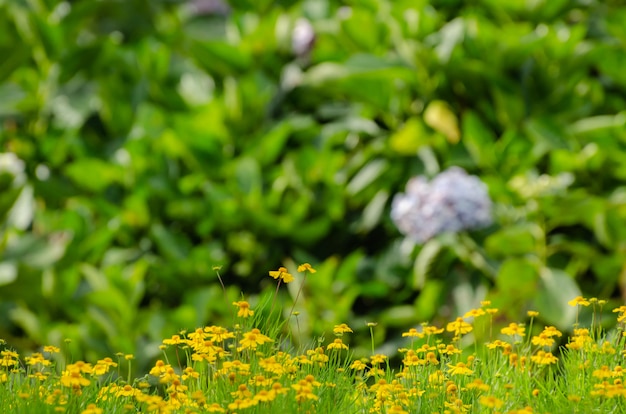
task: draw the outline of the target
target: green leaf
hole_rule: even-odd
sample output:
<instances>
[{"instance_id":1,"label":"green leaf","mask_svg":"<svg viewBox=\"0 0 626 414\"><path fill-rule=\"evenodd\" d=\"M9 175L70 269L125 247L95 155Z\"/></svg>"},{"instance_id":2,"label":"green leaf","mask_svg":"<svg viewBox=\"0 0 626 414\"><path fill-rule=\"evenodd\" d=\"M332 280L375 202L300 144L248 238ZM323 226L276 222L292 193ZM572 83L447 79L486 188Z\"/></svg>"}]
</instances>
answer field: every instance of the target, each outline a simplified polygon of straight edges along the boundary
<instances>
[{"instance_id":1,"label":"green leaf","mask_svg":"<svg viewBox=\"0 0 626 414\"><path fill-rule=\"evenodd\" d=\"M558 269L545 267L540 272L540 279L539 290L534 301L535 309L540 313L541 317L551 324L562 330L568 329L575 322L577 309L568 305L568 301L582 295L580 289L573 278L563 271Z\"/></svg>"},{"instance_id":2,"label":"green leaf","mask_svg":"<svg viewBox=\"0 0 626 414\"><path fill-rule=\"evenodd\" d=\"M379 31L382 25L378 24L371 12L360 8L353 8L349 19L345 19L342 23L342 27L350 39L363 50L372 50L380 46L379 35ZM364 26L368 28L368 30L363 30Z\"/></svg>"},{"instance_id":3,"label":"green leaf","mask_svg":"<svg viewBox=\"0 0 626 414\"><path fill-rule=\"evenodd\" d=\"M375 108L384 108L388 106L391 100L396 99L404 88L415 81L413 71L400 62L367 54L358 54L353 56L343 64L332 62L322 62L310 68L302 76L301 85L318 89L327 94L340 97L350 96L351 100L364 102Z\"/></svg>"},{"instance_id":4,"label":"green leaf","mask_svg":"<svg viewBox=\"0 0 626 414\"><path fill-rule=\"evenodd\" d=\"M418 319L416 316L414 307L410 305L396 305L398 306L393 306L384 311L380 315L377 319L377 322L382 323L387 326L394 327L405 327L410 325L416 323Z\"/></svg>"},{"instance_id":5,"label":"green leaf","mask_svg":"<svg viewBox=\"0 0 626 414\"><path fill-rule=\"evenodd\" d=\"M439 100L431 101L424 112L424 120L426 124L446 137L449 143L454 144L458 142L460 138L460 134L457 117L450 106L444 101Z\"/></svg>"},{"instance_id":6,"label":"green leaf","mask_svg":"<svg viewBox=\"0 0 626 414\"><path fill-rule=\"evenodd\" d=\"M196 40L191 42L191 54L206 71L210 74L215 74L225 76L240 73L248 69L252 64L252 58L243 48L221 41L200 41Z\"/></svg>"},{"instance_id":7,"label":"green leaf","mask_svg":"<svg viewBox=\"0 0 626 414\"><path fill-rule=\"evenodd\" d=\"M80 266L81 273L85 279L88 283L92 290L97 291L103 291L109 289L109 282L105 274L100 271L99 269L92 265L87 263L82 263Z\"/></svg>"},{"instance_id":8,"label":"green leaf","mask_svg":"<svg viewBox=\"0 0 626 414\"><path fill-rule=\"evenodd\" d=\"M512 255L519 255L533 253L537 250L537 241L543 237L543 232L537 224L530 222L510 226L503 228L492 234L485 240L485 248L488 254L498 257L506 257Z\"/></svg>"},{"instance_id":9,"label":"green leaf","mask_svg":"<svg viewBox=\"0 0 626 414\"><path fill-rule=\"evenodd\" d=\"M384 212L387 201L389 198L389 193L385 190L380 189L376 194L364 208L361 218L357 224L356 229L362 232L367 232L373 229L379 223Z\"/></svg>"},{"instance_id":10,"label":"green leaf","mask_svg":"<svg viewBox=\"0 0 626 414\"><path fill-rule=\"evenodd\" d=\"M184 259L187 255L189 250L187 245L181 242L181 237L178 237L171 232L168 228L159 223L154 223L151 227L151 234L164 257L171 260L179 260Z\"/></svg>"},{"instance_id":11,"label":"green leaf","mask_svg":"<svg viewBox=\"0 0 626 414\"><path fill-rule=\"evenodd\" d=\"M500 267L496 279L496 285L500 293L514 300L519 299L531 299L537 290L539 279L539 274L535 265L524 258L511 258L504 261Z\"/></svg>"},{"instance_id":12,"label":"green leaf","mask_svg":"<svg viewBox=\"0 0 626 414\"><path fill-rule=\"evenodd\" d=\"M435 238L433 238L424 244L415 260L413 268L413 289L420 289L424 288L428 276L436 259L444 247L442 243Z\"/></svg>"},{"instance_id":13,"label":"green leaf","mask_svg":"<svg viewBox=\"0 0 626 414\"><path fill-rule=\"evenodd\" d=\"M448 62L455 48L463 41L465 30L465 22L463 18L459 17L445 24L435 36L440 40L435 48L435 50L440 60L444 63Z\"/></svg>"},{"instance_id":14,"label":"green leaf","mask_svg":"<svg viewBox=\"0 0 626 414\"><path fill-rule=\"evenodd\" d=\"M624 131L626 126L626 112L622 111L616 115L601 115L580 119L570 125L568 129L571 134L590 137L601 136L607 133Z\"/></svg>"},{"instance_id":15,"label":"green leaf","mask_svg":"<svg viewBox=\"0 0 626 414\"><path fill-rule=\"evenodd\" d=\"M430 320L437 312L441 304L441 299L446 293L446 285L444 281L431 279L425 283L423 288L420 292L419 296L415 303L415 313L420 320Z\"/></svg>"},{"instance_id":16,"label":"green leaf","mask_svg":"<svg viewBox=\"0 0 626 414\"><path fill-rule=\"evenodd\" d=\"M7 218L6 223L17 229L26 230L31 225L35 209L35 204L33 186L27 185L21 189L19 196L12 206Z\"/></svg>"},{"instance_id":17,"label":"green leaf","mask_svg":"<svg viewBox=\"0 0 626 414\"><path fill-rule=\"evenodd\" d=\"M10 318L27 333L29 337L39 341L40 343L44 341L44 332L43 325L46 323L40 319L43 319L22 304L9 312Z\"/></svg>"},{"instance_id":18,"label":"green leaf","mask_svg":"<svg viewBox=\"0 0 626 414\"><path fill-rule=\"evenodd\" d=\"M134 310L129 309L130 304L124 292L117 288L109 287L111 288L96 291L89 293L86 297L87 302L92 306L96 307L105 312L109 320L113 321L116 329L126 328L133 322L134 314Z\"/></svg>"},{"instance_id":19,"label":"green leaf","mask_svg":"<svg viewBox=\"0 0 626 414\"><path fill-rule=\"evenodd\" d=\"M351 179L346 188L346 192L351 195L355 195L363 190L381 176L385 172L389 165L387 161L383 159L376 159L369 162Z\"/></svg>"},{"instance_id":20,"label":"green leaf","mask_svg":"<svg viewBox=\"0 0 626 414\"><path fill-rule=\"evenodd\" d=\"M268 165L274 163L281 153L286 143L293 131L293 122L288 120L279 123L266 133L264 134L263 139L259 141L259 146L255 148L256 154L258 156L259 162L263 165Z\"/></svg>"},{"instance_id":21,"label":"green leaf","mask_svg":"<svg viewBox=\"0 0 626 414\"><path fill-rule=\"evenodd\" d=\"M52 265L62 258L66 251L66 247L70 240L69 235L64 233L58 233L54 238L48 239L33 236L29 234L23 236L9 244L2 255L3 261L15 261L30 267L40 269L44 269Z\"/></svg>"},{"instance_id":22,"label":"green leaf","mask_svg":"<svg viewBox=\"0 0 626 414\"><path fill-rule=\"evenodd\" d=\"M419 148L428 144L430 135L426 130L424 123L419 117L410 117L401 128L390 136L389 141L390 147L396 152L402 155L415 156Z\"/></svg>"},{"instance_id":23,"label":"green leaf","mask_svg":"<svg viewBox=\"0 0 626 414\"><path fill-rule=\"evenodd\" d=\"M65 173L75 184L84 189L89 191L98 192L102 191L112 184L121 181L123 177L123 172L120 166L111 164L99 159L91 158L84 158L76 161L65 168Z\"/></svg>"},{"instance_id":24,"label":"green leaf","mask_svg":"<svg viewBox=\"0 0 626 414\"><path fill-rule=\"evenodd\" d=\"M262 175L260 167L255 158L249 157L239 159L236 165L235 175L237 180L239 191L251 197L260 198L262 189Z\"/></svg>"},{"instance_id":25,"label":"green leaf","mask_svg":"<svg viewBox=\"0 0 626 414\"><path fill-rule=\"evenodd\" d=\"M533 152L534 157L538 159L551 150L556 149L571 149L571 140L565 129L560 126L554 120L546 118L540 119L531 119L527 121L524 126L525 131L530 138L534 141Z\"/></svg>"},{"instance_id":26,"label":"green leaf","mask_svg":"<svg viewBox=\"0 0 626 414\"><path fill-rule=\"evenodd\" d=\"M18 275L17 267L15 263L10 261L0 262L0 286L12 283L17 279L17 273Z\"/></svg>"},{"instance_id":27,"label":"green leaf","mask_svg":"<svg viewBox=\"0 0 626 414\"><path fill-rule=\"evenodd\" d=\"M0 117L3 117L11 115L16 115L20 113L19 105L26 98L27 94L20 86L12 83L6 83L4 84L0 84L0 95L2 98L0 101Z\"/></svg>"},{"instance_id":28,"label":"green leaf","mask_svg":"<svg viewBox=\"0 0 626 414\"><path fill-rule=\"evenodd\" d=\"M475 111L469 111L464 114L462 123L463 131L462 142L467 149L475 163L482 168L493 168L496 164L496 160L495 147L496 137L493 132L481 119Z\"/></svg>"}]
</instances>

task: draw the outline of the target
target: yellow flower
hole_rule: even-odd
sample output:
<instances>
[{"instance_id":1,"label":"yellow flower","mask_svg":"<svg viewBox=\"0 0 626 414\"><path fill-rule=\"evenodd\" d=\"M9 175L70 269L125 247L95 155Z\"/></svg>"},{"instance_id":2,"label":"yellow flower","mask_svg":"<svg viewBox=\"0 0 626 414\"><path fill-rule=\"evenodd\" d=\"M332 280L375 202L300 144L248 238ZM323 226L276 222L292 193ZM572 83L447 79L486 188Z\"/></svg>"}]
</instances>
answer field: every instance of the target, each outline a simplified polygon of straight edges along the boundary
<instances>
[{"instance_id":1,"label":"yellow flower","mask_svg":"<svg viewBox=\"0 0 626 414\"><path fill-rule=\"evenodd\" d=\"M590 302L586 299L581 296L577 296L577 297L569 301L568 304L569 305L574 307L579 305L584 306L589 306L590 304Z\"/></svg>"},{"instance_id":2,"label":"yellow flower","mask_svg":"<svg viewBox=\"0 0 626 414\"><path fill-rule=\"evenodd\" d=\"M16 365L17 365L19 355L15 352L7 350L3 350L5 351L0 351L0 366L5 367L10 367Z\"/></svg>"},{"instance_id":3,"label":"yellow flower","mask_svg":"<svg viewBox=\"0 0 626 414\"><path fill-rule=\"evenodd\" d=\"M493 408L497 409L503 406L503 401L493 396L481 396L479 399L479 403L484 406L488 408Z\"/></svg>"},{"instance_id":4,"label":"yellow flower","mask_svg":"<svg viewBox=\"0 0 626 414\"><path fill-rule=\"evenodd\" d=\"M600 379L609 378L613 376L613 373L607 365L603 365L600 369L597 369L593 371L592 376Z\"/></svg>"},{"instance_id":5,"label":"yellow flower","mask_svg":"<svg viewBox=\"0 0 626 414\"><path fill-rule=\"evenodd\" d=\"M475 390L486 392L490 389L490 386L486 384L479 378L478 378L466 385L467 389L472 390L477 389Z\"/></svg>"},{"instance_id":6,"label":"yellow flower","mask_svg":"<svg viewBox=\"0 0 626 414\"><path fill-rule=\"evenodd\" d=\"M92 403L87 405L86 409L81 412L81 414L101 414L103 413L103 409L97 407L96 404L95 404Z\"/></svg>"},{"instance_id":7,"label":"yellow flower","mask_svg":"<svg viewBox=\"0 0 626 414\"><path fill-rule=\"evenodd\" d=\"M307 354L312 362L316 362L317 363L321 366L327 362L328 362L329 358L324 352L324 348L322 347L316 347L318 348L307 350Z\"/></svg>"},{"instance_id":8,"label":"yellow flower","mask_svg":"<svg viewBox=\"0 0 626 414\"><path fill-rule=\"evenodd\" d=\"M215 412L219 413L223 413L227 411L223 408L217 403L213 403L205 407L205 410L211 413L215 413Z\"/></svg>"},{"instance_id":9,"label":"yellow flower","mask_svg":"<svg viewBox=\"0 0 626 414\"><path fill-rule=\"evenodd\" d=\"M72 388L79 389L84 386L88 386L91 381L83 377L80 370L71 364L67 366L68 369L63 371L60 380L63 386Z\"/></svg>"},{"instance_id":10,"label":"yellow flower","mask_svg":"<svg viewBox=\"0 0 626 414\"><path fill-rule=\"evenodd\" d=\"M299 265L297 269L298 273L299 272L309 271L311 273L316 273L316 270L308 263L304 263L300 265Z\"/></svg>"},{"instance_id":11,"label":"yellow flower","mask_svg":"<svg viewBox=\"0 0 626 414\"><path fill-rule=\"evenodd\" d=\"M555 341L544 332L543 332L538 335L539 336L535 336L532 338L532 342L534 345L541 346L551 347L554 343Z\"/></svg>"},{"instance_id":12,"label":"yellow flower","mask_svg":"<svg viewBox=\"0 0 626 414\"><path fill-rule=\"evenodd\" d=\"M527 313L528 317L532 317L531 318L539 316L539 312L535 311L528 311Z\"/></svg>"},{"instance_id":13,"label":"yellow flower","mask_svg":"<svg viewBox=\"0 0 626 414\"><path fill-rule=\"evenodd\" d=\"M458 317L455 321L447 324L446 329L449 332L454 332L454 335L457 336L465 334L471 332L473 328L470 324L464 321L462 317Z\"/></svg>"},{"instance_id":14,"label":"yellow flower","mask_svg":"<svg viewBox=\"0 0 626 414\"><path fill-rule=\"evenodd\" d=\"M405 356L403 360L403 364L406 366L413 366L424 365L426 364L426 360L419 358L419 357L413 350L409 350Z\"/></svg>"},{"instance_id":15,"label":"yellow flower","mask_svg":"<svg viewBox=\"0 0 626 414\"><path fill-rule=\"evenodd\" d=\"M444 407L451 409L449 410L445 410L444 413L464 413L468 412L471 407L471 405L467 404L463 404L463 401L459 398L455 398L457 399L452 399L451 402L444 401Z\"/></svg>"},{"instance_id":16,"label":"yellow flower","mask_svg":"<svg viewBox=\"0 0 626 414\"><path fill-rule=\"evenodd\" d=\"M523 326L519 325L516 323L510 323L509 326L501 329L501 333L509 336L513 336L517 335L521 337L525 336L525 329Z\"/></svg>"},{"instance_id":17,"label":"yellow flower","mask_svg":"<svg viewBox=\"0 0 626 414\"><path fill-rule=\"evenodd\" d=\"M479 317L480 316L485 315L485 311L483 309L477 308L479 309L472 309L464 314L463 318L475 317Z\"/></svg>"},{"instance_id":18,"label":"yellow flower","mask_svg":"<svg viewBox=\"0 0 626 414\"><path fill-rule=\"evenodd\" d=\"M528 406L518 410L509 411L508 414L532 414L533 412L533 411L532 407Z\"/></svg>"},{"instance_id":19,"label":"yellow flower","mask_svg":"<svg viewBox=\"0 0 626 414\"><path fill-rule=\"evenodd\" d=\"M200 377L200 373L196 371L191 367L187 366L184 370L184 374L181 375L183 381L187 380L188 379L196 379Z\"/></svg>"},{"instance_id":20,"label":"yellow flower","mask_svg":"<svg viewBox=\"0 0 626 414\"><path fill-rule=\"evenodd\" d=\"M169 339L165 339L161 342L165 345L174 345L183 344L187 342L179 336L181 335L171 335L173 336Z\"/></svg>"},{"instance_id":21,"label":"yellow flower","mask_svg":"<svg viewBox=\"0 0 626 414\"><path fill-rule=\"evenodd\" d=\"M313 386L317 387L321 386L321 383L315 380L315 378L313 375L309 374L304 379L306 382Z\"/></svg>"},{"instance_id":22,"label":"yellow flower","mask_svg":"<svg viewBox=\"0 0 626 414\"><path fill-rule=\"evenodd\" d=\"M131 397L137 395L137 393L141 393L142 392L134 388L130 385L127 384L122 387L118 388L118 389L116 393L116 397L121 397L119 396L126 397Z\"/></svg>"},{"instance_id":23,"label":"yellow flower","mask_svg":"<svg viewBox=\"0 0 626 414\"><path fill-rule=\"evenodd\" d=\"M83 373L91 374L93 372L93 368L91 364L90 363L86 363L82 361L78 361L74 364L69 364L66 368L66 369L71 370L77 370Z\"/></svg>"},{"instance_id":24,"label":"yellow flower","mask_svg":"<svg viewBox=\"0 0 626 414\"><path fill-rule=\"evenodd\" d=\"M408 412L404 410L402 406L398 405L395 405L386 411L389 414L409 414Z\"/></svg>"},{"instance_id":25,"label":"yellow flower","mask_svg":"<svg viewBox=\"0 0 626 414\"><path fill-rule=\"evenodd\" d=\"M343 323L339 325L335 325L333 329L333 333L336 335L341 335L344 333L353 333L353 331L347 324Z\"/></svg>"},{"instance_id":26,"label":"yellow flower","mask_svg":"<svg viewBox=\"0 0 626 414\"><path fill-rule=\"evenodd\" d=\"M536 363L542 365L553 364L557 362L558 360L556 356L555 356L550 352L539 351L537 354L531 357L531 360Z\"/></svg>"},{"instance_id":27,"label":"yellow flower","mask_svg":"<svg viewBox=\"0 0 626 414\"><path fill-rule=\"evenodd\" d=\"M210 341L221 343L230 338L234 338L235 336L233 333L228 331L227 329L220 326L211 326L203 328L203 331L207 333ZM204 343L204 339L202 339L201 342ZM201 337L204 338L203 334Z\"/></svg>"},{"instance_id":28,"label":"yellow flower","mask_svg":"<svg viewBox=\"0 0 626 414\"><path fill-rule=\"evenodd\" d=\"M443 328L439 328L435 326L431 326L425 325L422 328L422 332L425 334L431 336L429 335L439 334L443 333L444 329Z\"/></svg>"},{"instance_id":29,"label":"yellow flower","mask_svg":"<svg viewBox=\"0 0 626 414\"><path fill-rule=\"evenodd\" d=\"M31 365L42 364L40 365L46 366L50 365L51 361L45 359L41 353L33 353L30 357L26 357L25 360L26 364Z\"/></svg>"},{"instance_id":30,"label":"yellow flower","mask_svg":"<svg viewBox=\"0 0 626 414\"><path fill-rule=\"evenodd\" d=\"M406 332L402 333L402 337L415 337L422 338L426 335L424 333L420 332L419 332L414 328L410 328L408 332Z\"/></svg>"},{"instance_id":31,"label":"yellow flower","mask_svg":"<svg viewBox=\"0 0 626 414\"><path fill-rule=\"evenodd\" d=\"M327 346L327 349L348 349L348 346L344 344L342 340L340 338L336 338L332 343Z\"/></svg>"},{"instance_id":32,"label":"yellow flower","mask_svg":"<svg viewBox=\"0 0 626 414\"><path fill-rule=\"evenodd\" d=\"M285 387L283 387L281 383L276 382L272 384L271 391L273 393L276 395L285 394L289 391L289 389Z\"/></svg>"},{"instance_id":33,"label":"yellow flower","mask_svg":"<svg viewBox=\"0 0 626 414\"><path fill-rule=\"evenodd\" d=\"M443 372L440 370L438 370L433 373L429 375L428 380L429 383L434 384L441 384L444 380L445 378Z\"/></svg>"},{"instance_id":34,"label":"yellow flower","mask_svg":"<svg viewBox=\"0 0 626 414\"><path fill-rule=\"evenodd\" d=\"M252 394L245 384L240 384L235 392L231 392L232 397L235 398L244 399L252 397Z\"/></svg>"},{"instance_id":35,"label":"yellow flower","mask_svg":"<svg viewBox=\"0 0 626 414\"><path fill-rule=\"evenodd\" d=\"M98 361L96 365L94 366L93 373L96 375L103 375L107 373L111 367L117 367L118 364L108 357Z\"/></svg>"},{"instance_id":36,"label":"yellow flower","mask_svg":"<svg viewBox=\"0 0 626 414\"><path fill-rule=\"evenodd\" d=\"M585 328L581 328L579 329L574 329L574 336L570 338L570 343L566 344L566 348L567 347L571 349L578 350L582 349L586 344L592 342L592 338L590 337L589 330Z\"/></svg>"},{"instance_id":37,"label":"yellow flower","mask_svg":"<svg viewBox=\"0 0 626 414\"><path fill-rule=\"evenodd\" d=\"M619 307L612 310L613 313L618 313L616 312L622 313L626 313L626 305L623 305Z\"/></svg>"},{"instance_id":38,"label":"yellow flower","mask_svg":"<svg viewBox=\"0 0 626 414\"><path fill-rule=\"evenodd\" d=\"M384 362L387 358L387 356L382 354L376 354L371 357L370 362L372 365L376 365L384 363Z\"/></svg>"},{"instance_id":39,"label":"yellow flower","mask_svg":"<svg viewBox=\"0 0 626 414\"><path fill-rule=\"evenodd\" d=\"M290 385L296 392L296 398L295 396L297 402L302 402L308 400L316 400L320 398L313 393L313 387L311 383L305 380L301 380L296 384Z\"/></svg>"},{"instance_id":40,"label":"yellow flower","mask_svg":"<svg viewBox=\"0 0 626 414\"><path fill-rule=\"evenodd\" d=\"M53 346L44 346L43 349L44 352L49 353L59 353L60 351L61 350L57 347Z\"/></svg>"},{"instance_id":41,"label":"yellow flower","mask_svg":"<svg viewBox=\"0 0 626 414\"><path fill-rule=\"evenodd\" d=\"M432 364L433 365L438 365L439 363L439 361L436 356L434 352L428 352L426 355L426 360Z\"/></svg>"},{"instance_id":42,"label":"yellow flower","mask_svg":"<svg viewBox=\"0 0 626 414\"><path fill-rule=\"evenodd\" d=\"M289 283L293 281L294 277L289 273L288 273L286 268L284 267L278 267L280 268L276 271L269 271L269 275L273 278L278 280L282 280L285 283Z\"/></svg>"},{"instance_id":43,"label":"yellow flower","mask_svg":"<svg viewBox=\"0 0 626 414\"><path fill-rule=\"evenodd\" d=\"M356 360L351 364L350 368L355 370L359 371L363 370L367 368L367 365L361 361L360 360Z\"/></svg>"},{"instance_id":44,"label":"yellow flower","mask_svg":"<svg viewBox=\"0 0 626 414\"><path fill-rule=\"evenodd\" d=\"M438 349L437 349L440 354L447 355L460 354L462 351L451 344L446 345L444 344L439 344Z\"/></svg>"},{"instance_id":45,"label":"yellow flower","mask_svg":"<svg viewBox=\"0 0 626 414\"><path fill-rule=\"evenodd\" d=\"M238 410L245 409L256 405L259 403L255 400L251 399L235 399L235 401L234 401L228 405L229 409L235 412Z\"/></svg>"},{"instance_id":46,"label":"yellow flower","mask_svg":"<svg viewBox=\"0 0 626 414\"><path fill-rule=\"evenodd\" d=\"M275 399L276 398L276 394L270 391L266 390L261 390L255 395L254 395L253 399L259 402L269 402Z\"/></svg>"},{"instance_id":47,"label":"yellow flower","mask_svg":"<svg viewBox=\"0 0 626 414\"><path fill-rule=\"evenodd\" d=\"M262 334L259 329L255 328L248 332L243 334L243 338L240 342L241 347L237 350L246 349L256 349L258 345L261 345L267 342L273 342L272 339Z\"/></svg>"},{"instance_id":48,"label":"yellow flower","mask_svg":"<svg viewBox=\"0 0 626 414\"><path fill-rule=\"evenodd\" d=\"M611 354L609 355L615 354L616 351L613 347L610 342L606 341L602 343L602 345L600 351L603 354Z\"/></svg>"},{"instance_id":49,"label":"yellow flower","mask_svg":"<svg viewBox=\"0 0 626 414\"><path fill-rule=\"evenodd\" d=\"M429 343L425 343L419 348L415 350L416 352L420 353L424 353L444 348L446 347L446 345L442 343L438 343L436 347L428 344Z\"/></svg>"},{"instance_id":50,"label":"yellow flower","mask_svg":"<svg viewBox=\"0 0 626 414\"><path fill-rule=\"evenodd\" d=\"M489 343L484 344L491 350L498 348L502 348L505 349L511 346L510 345L510 344L504 341L498 339L490 343Z\"/></svg>"},{"instance_id":51,"label":"yellow flower","mask_svg":"<svg viewBox=\"0 0 626 414\"><path fill-rule=\"evenodd\" d=\"M473 374L473 370L469 369L465 363L461 362L460 362L455 365L452 364L448 364L449 369L448 372L452 375L469 375Z\"/></svg>"},{"instance_id":52,"label":"yellow flower","mask_svg":"<svg viewBox=\"0 0 626 414\"><path fill-rule=\"evenodd\" d=\"M250 304L246 301L237 301L232 303L233 305L238 307L238 311L237 315L238 317L247 318L253 315L254 311L250 309Z\"/></svg>"},{"instance_id":53,"label":"yellow flower","mask_svg":"<svg viewBox=\"0 0 626 414\"><path fill-rule=\"evenodd\" d=\"M158 377L166 372L166 370L172 367L168 364L164 364L166 363L161 360L157 360L154 366L149 372L149 374Z\"/></svg>"},{"instance_id":54,"label":"yellow flower","mask_svg":"<svg viewBox=\"0 0 626 414\"><path fill-rule=\"evenodd\" d=\"M267 386L271 385L272 381L273 380L269 379L262 375L256 375L255 377L250 379L249 382L251 385L258 386Z\"/></svg>"},{"instance_id":55,"label":"yellow flower","mask_svg":"<svg viewBox=\"0 0 626 414\"><path fill-rule=\"evenodd\" d=\"M621 323L626 321L626 305L623 305L619 307L612 310L613 313L619 313L617 320L617 321Z\"/></svg>"}]
</instances>

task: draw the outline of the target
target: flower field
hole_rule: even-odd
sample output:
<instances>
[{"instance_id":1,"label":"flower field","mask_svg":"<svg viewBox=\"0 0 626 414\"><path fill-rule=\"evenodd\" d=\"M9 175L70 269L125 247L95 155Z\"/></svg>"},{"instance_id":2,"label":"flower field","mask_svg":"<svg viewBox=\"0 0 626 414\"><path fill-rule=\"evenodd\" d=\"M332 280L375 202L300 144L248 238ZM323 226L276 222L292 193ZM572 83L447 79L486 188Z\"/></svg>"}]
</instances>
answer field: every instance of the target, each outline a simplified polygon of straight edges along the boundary
<instances>
[{"instance_id":1,"label":"flower field","mask_svg":"<svg viewBox=\"0 0 626 414\"><path fill-rule=\"evenodd\" d=\"M433 326L425 322L402 333L405 346L398 350L402 358L396 363L378 351L372 337L372 353L368 358L354 359L348 346L353 329L345 323L329 328L328 337L299 350L292 345L294 333L272 311L279 306L274 295L271 302L259 305L271 313L256 312L245 299L233 303L233 326L207 326L174 335L162 341L163 355L145 375L134 378L121 374L132 365L133 355L121 355L92 362L72 361L62 348L50 345L31 355L18 355L7 342L1 342L0 373L0 413L48 413L59 412L88 414L145 412L154 413L396 413L625 413L626 390L623 386L626 306L616 307L617 328L606 333L599 322L606 301L578 297L569 302L570 307L593 309L594 318L591 326L581 326L577 321L569 336L551 325L539 330L533 323L538 313L529 310L526 323L512 322L497 330L493 321L499 312L488 301L443 326ZM269 273L277 282L277 288L296 279L284 268ZM484 344L471 340L476 329L487 329L490 340ZM305 276L316 271L306 264L297 268ZM376 323L369 323L369 329L374 331ZM298 317L292 308L290 317Z\"/></svg>"}]
</instances>

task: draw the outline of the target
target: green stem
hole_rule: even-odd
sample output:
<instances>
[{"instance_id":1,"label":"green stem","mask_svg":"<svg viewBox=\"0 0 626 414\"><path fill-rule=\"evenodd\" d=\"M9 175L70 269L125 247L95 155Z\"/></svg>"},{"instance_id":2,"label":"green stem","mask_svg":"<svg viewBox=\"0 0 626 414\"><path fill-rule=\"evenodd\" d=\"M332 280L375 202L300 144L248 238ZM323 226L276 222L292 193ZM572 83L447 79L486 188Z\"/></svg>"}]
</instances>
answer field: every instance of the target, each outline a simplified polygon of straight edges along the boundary
<instances>
[{"instance_id":1,"label":"green stem","mask_svg":"<svg viewBox=\"0 0 626 414\"><path fill-rule=\"evenodd\" d=\"M304 277L302 283L301 283L296 296L294 300L293 304L290 311L289 318L293 315L293 312L300 295L306 280L308 274L306 273L305 272Z\"/></svg>"}]
</instances>

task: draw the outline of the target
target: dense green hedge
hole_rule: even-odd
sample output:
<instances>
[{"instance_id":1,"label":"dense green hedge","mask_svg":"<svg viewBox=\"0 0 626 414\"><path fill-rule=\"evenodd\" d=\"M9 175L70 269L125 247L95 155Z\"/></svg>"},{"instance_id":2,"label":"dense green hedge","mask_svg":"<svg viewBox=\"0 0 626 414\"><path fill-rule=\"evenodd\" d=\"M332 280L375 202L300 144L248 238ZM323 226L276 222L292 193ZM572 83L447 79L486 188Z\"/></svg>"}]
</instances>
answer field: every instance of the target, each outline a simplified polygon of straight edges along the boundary
<instances>
[{"instance_id":1,"label":"dense green hedge","mask_svg":"<svg viewBox=\"0 0 626 414\"><path fill-rule=\"evenodd\" d=\"M21 349L71 338L75 354L90 357L120 351L128 353L180 330L229 318L214 268L219 265L231 300L273 290L266 271L307 261L319 270L307 283L301 298L301 328L306 338L334 321L360 326L376 320L380 343L392 331L426 320L455 316L488 297L514 319L530 307L540 311L545 323L565 327L574 315L565 303L582 291L591 296L618 297L622 292L626 238L626 25L626 11L618 1L384 1L235 1L229 10L212 1L110 1L0 0L0 142L4 154L0 184L0 337ZM389 219L390 201L412 175L436 173L454 164L483 179L496 205L494 226L476 233L440 236L419 247L404 241ZM311 50L296 57L291 49L293 30L302 16L310 21L317 37ZM298 281L284 291L287 305L298 287Z\"/></svg>"}]
</instances>

